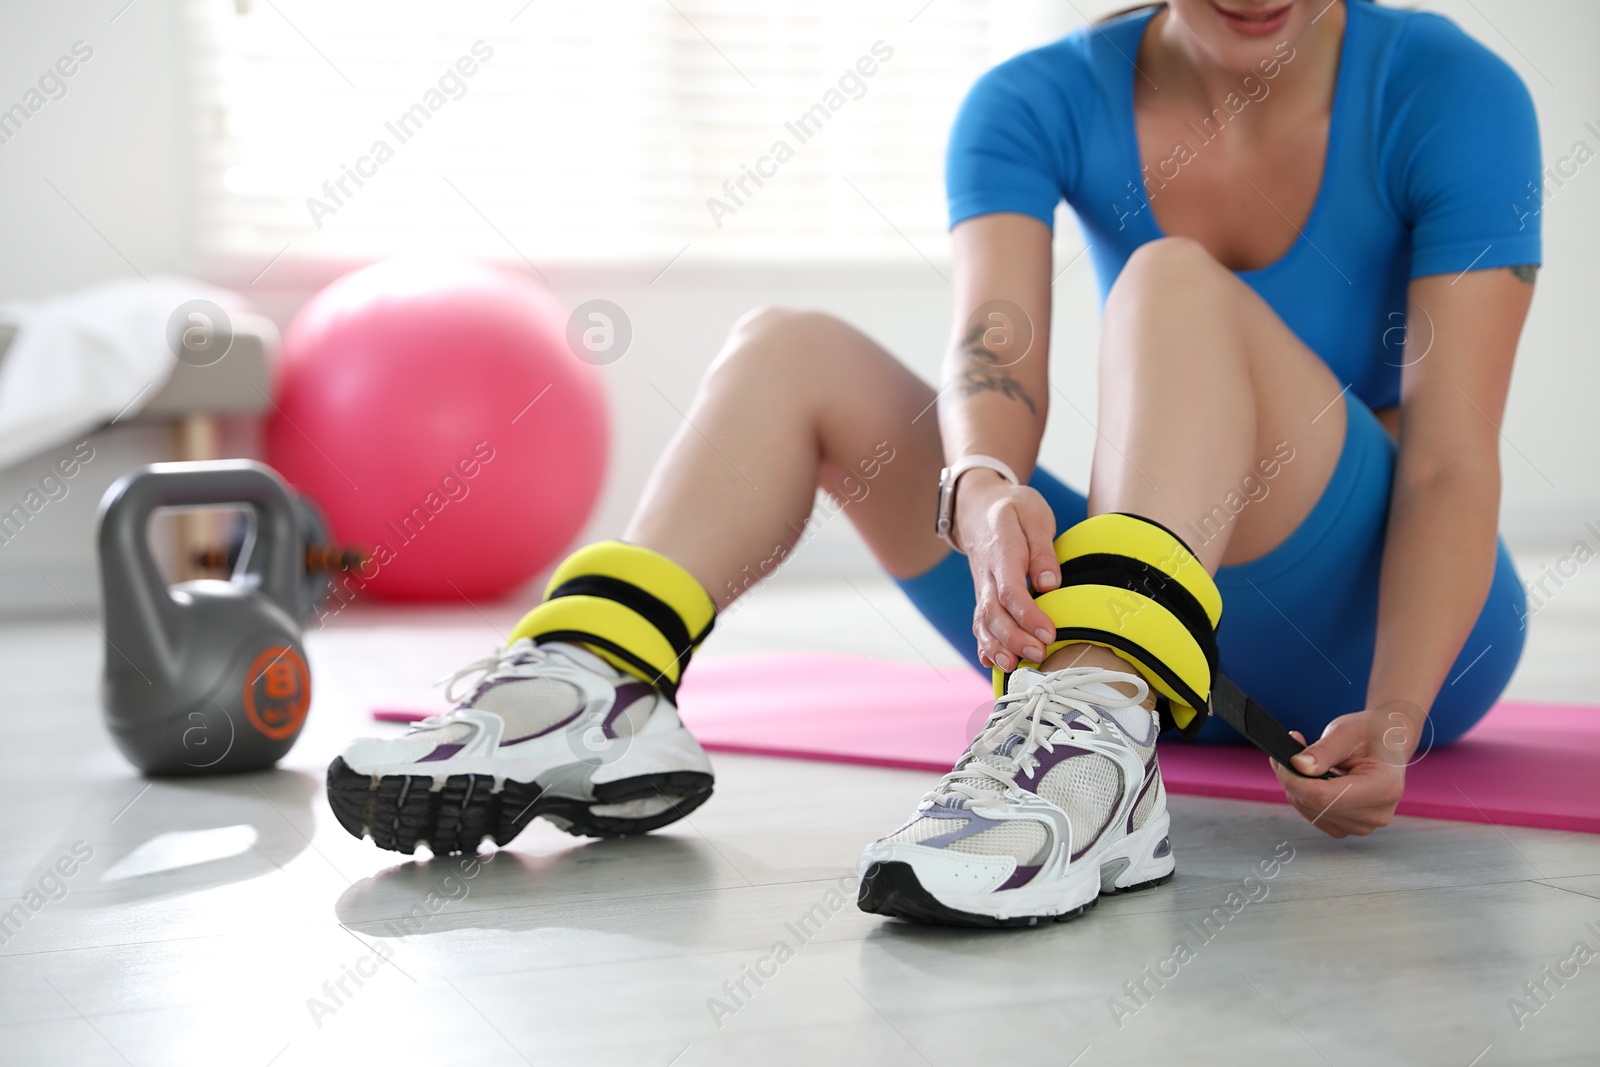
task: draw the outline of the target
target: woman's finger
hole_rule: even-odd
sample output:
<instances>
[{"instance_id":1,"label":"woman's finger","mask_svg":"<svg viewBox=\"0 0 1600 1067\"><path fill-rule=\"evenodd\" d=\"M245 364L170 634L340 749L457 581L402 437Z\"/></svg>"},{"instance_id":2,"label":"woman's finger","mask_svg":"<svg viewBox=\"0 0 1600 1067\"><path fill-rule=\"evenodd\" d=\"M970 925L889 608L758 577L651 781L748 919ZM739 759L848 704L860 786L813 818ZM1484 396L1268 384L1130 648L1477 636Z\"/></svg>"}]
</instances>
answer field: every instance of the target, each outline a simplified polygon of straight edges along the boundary
<instances>
[{"instance_id":1,"label":"woman's finger","mask_svg":"<svg viewBox=\"0 0 1600 1067\"><path fill-rule=\"evenodd\" d=\"M1022 649L1027 643L1011 621L1008 613L992 599L980 605L980 627L984 635L983 646L988 650L991 662L1007 671L1015 670L1023 655Z\"/></svg>"},{"instance_id":2,"label":"woman's finger","mask_svg":"<svg viewBox=\"0 0 1600 1067\"><path fill-rule=\"evenodd\" d=\"M1016 624L1010 613L997 602L990 605L984 616L984 626L994 644L998 657L1009 657L1008 670L1015 669L1016 663L1024 660L1037 663L1043 659L1043 643L1023 632Z\"/></svg>"},{"instance_id":3,"label":"woman's finger","mask_svg":"<svg viewBox=\"0 0 1600 1067\"><path fill-rule=\"evenodd\" d=\"M1043 658L1043 651L1054 638L1055 628L1048 616L1037 606L1027 585L1030 546L1018 516L1013 511L997 529L997 551L992 563L992 577L1000 605L1010 617L1008 625L997 627L991 624L991 633L1002 639L1011 651L1037 662Z\"/></svg>"},{"instance_id":4,"label":"woman's finger","mask_svg":"<svg viewBox=\"0 0 1600 1067\"><path fill-rule=\"evenodd\" d=\"M1284 773L1292 777L1286 781L1306 803L1316 806L1318 810L1332 810L1335 806L1344 811L1359 806L1367 800L1366 793L1372 786L1360 774L1331 779L1309 778L1293 776L1293 772L1286 769Z\"/></svg>"},{"instance_id":5,"label":"woman's finger","mask_svg":"<svg viewBox=\"0 0 1600 1067\"><path fill-rule=\"evenodd\" d=\"M991 668L995 666L995 654L1000 648L988 632L987 628L983 623L980 610L980 614L976 616L973 629L979 651L980 660L986 666Z\"/></svg>"},{"instance_id":6,"label":"woman's finger","mask_svg":"<svg viewBox=\"0 0 1600 1067\"><path fill-rule=\"evenodd\" d=\"M1059 567L1054 548L1055 519L1052 511L1042 495L1032 492L1021 496L1018 501L1019 522L1028 546L1028 577L1035 592L1042 593L1057 588L1060 584ZM1029 620L1021 619L1025 626Z\"/></svg>"},{"instance_id":7,"label":"woman's finger","mask_svg":"<svg viewBox=\"0 0 1600 1067\"><path fill-rule=\"evenodd\" d=\"M1296 769L1307 775L1316 776L1330 768L1342 765L1364 747L1365 737L1361 724L1365 720L1355 716L1342 716L1330 723L1319 740L1291 759Z\"/></svg>"},{"instance_id":8,"label":"woman's finger","mask_svg":"<svg viewBox=\"0 0 1600 1067\"><path fill-rule=\"evenodd\" d=\"M1043 618L1043 614L1034 606L1026 585L1027 545L1015 513L1009 512L997 524L993 551L990 558L990 584L995 596L994 610L985 615L985 624L991 635L1014 656L1038 662L1042 659L1046 642L1036 634L1029 634L1020 625L1030 610Z\"/></svg>"}]
</instances>

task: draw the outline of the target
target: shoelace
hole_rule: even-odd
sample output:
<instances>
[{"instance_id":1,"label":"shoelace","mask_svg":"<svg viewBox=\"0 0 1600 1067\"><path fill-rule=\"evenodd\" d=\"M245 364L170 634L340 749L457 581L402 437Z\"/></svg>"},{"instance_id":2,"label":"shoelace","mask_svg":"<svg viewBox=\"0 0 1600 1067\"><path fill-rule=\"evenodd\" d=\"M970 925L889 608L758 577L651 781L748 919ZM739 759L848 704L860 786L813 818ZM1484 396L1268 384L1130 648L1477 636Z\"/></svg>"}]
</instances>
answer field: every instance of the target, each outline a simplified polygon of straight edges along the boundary
<instances>
[{"instance_id":1,"label":"shoelace","mask_svg":"<svg viewBox=\"0 0 1600 1067\"><path fill-rule=\"evenodd\" d=\"M495 652L467 664L435 682L435 686L443 686L446 701L458 705L452 711L427 717L411 725L410 733L444 726L466 696L477 691L484 683L518 666L523 666L549 659L552 654L524 639L510 646L500 646ZM456 693L457 686L465 679L470 679L470 686L460 697Z\"/></svg>"},{"instance_id":2,"label":"shoelace","mask_svg":"<svg viewBox=\"0 0 1600 1067\"><path fill-rule=\"evenodd\" d=\"M1100 722L1099 708L1127 708L1141 704L1149 692L1148 684L1137 675L1097 668L1069 668L1047 676L1025 691L999 697L993 714L960 761L924 798L924 807L955 798L971 800L1021 795L1016 779L1019 772L1030 778L1038 762L1037 750L1055 751L1050 739L1056 730L1070 731L1065 715L1075 712L1094 722ZM1081 688L1094 683L1133 683L1136 695L1114 697ZM999 748L1014 735L1023 740L1006 755L998 755Z\"/></svg>"}]
</instances>

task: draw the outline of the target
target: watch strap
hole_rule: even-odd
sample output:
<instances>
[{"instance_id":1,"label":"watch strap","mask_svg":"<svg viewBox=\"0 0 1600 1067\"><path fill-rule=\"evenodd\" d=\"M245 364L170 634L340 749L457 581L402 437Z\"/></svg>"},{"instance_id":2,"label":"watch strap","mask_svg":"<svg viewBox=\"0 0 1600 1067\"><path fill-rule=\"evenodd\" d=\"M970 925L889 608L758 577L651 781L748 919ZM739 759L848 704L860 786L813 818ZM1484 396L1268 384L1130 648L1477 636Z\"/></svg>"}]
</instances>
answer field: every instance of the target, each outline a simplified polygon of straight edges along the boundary
<instances>
[{"instance_id":1,"label":"watch strap","mask_svg":"<svg viewBox=\"0 0 1600 1067\"><path fill-rule=\"evenodd\" d=\"M1020 485L1020 480L1010 466L998 458L980 454L975 454L960 458L951 467L947 468L949 481L953 491L956 487L959 480L962 475L974 469L986 469L994 471L999 474L1012 485Z\"/></svg>"},{"instance_id":2,"label":"watch strap","mask_svg":"<svg viewBox=\"0 0 1600 1067\"><path fill-rule=\"evenodd\" d=\"M998 458L980 454L975 454L962 457L941 471L938 512L935 531L937 536L955 552L964 552L954 538L954 517L956 492L960 478L973 469L985 469L993 471L1013 485L1020 485L1020 480L1010 466Z\"/></svg>"}]
</instances>

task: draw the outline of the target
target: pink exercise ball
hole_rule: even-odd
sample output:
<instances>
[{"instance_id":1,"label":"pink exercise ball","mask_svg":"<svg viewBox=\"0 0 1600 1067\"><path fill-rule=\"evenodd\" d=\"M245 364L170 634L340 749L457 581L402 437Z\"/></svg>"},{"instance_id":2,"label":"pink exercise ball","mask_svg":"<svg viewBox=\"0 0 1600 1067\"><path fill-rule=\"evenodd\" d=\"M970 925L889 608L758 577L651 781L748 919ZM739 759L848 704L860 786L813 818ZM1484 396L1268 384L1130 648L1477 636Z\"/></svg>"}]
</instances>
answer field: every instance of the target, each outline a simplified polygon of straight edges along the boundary
<instances>
[{"instance_id":1,"label":"pink exercise ball","mask_svg":"<svg viewBox=\"0 0 1600 1067\"><path fill-rule=\"evenodd\" d=\"M527 278L472 261L402 257L357 270L326 287L299 312L286 334L277 366L277 398L265 435L270 463L324 510L337 540L371 549L370 562L337 584L392 600L479 600L505 595L551 564L583 527L595 504L607 465L609 434L604 392L595 367L575 357L566 342L567 313L551 294Z\"/></svg>"}]
</instances>

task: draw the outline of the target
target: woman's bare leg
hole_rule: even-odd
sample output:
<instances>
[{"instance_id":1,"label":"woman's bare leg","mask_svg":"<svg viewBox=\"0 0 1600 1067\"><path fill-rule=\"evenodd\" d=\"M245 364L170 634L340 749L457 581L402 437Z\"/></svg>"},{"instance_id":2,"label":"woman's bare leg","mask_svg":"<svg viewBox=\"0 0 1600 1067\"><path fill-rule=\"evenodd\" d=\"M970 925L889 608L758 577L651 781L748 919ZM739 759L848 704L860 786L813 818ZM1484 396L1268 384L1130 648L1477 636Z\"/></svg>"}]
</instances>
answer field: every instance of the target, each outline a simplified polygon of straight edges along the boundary
<instances>
[{"instance_id":1,"label":"woman's bare leg","mask_svg":"<svg viewBox=\"0 0 1600 1067\"><path fill-rule=\"evenodd\" d=\"M1330 479L1343 445L1346 417L1339 384L1325 364L1294 335L1262 299L1194 241L1172 237L1144 245L1133 254L1106 299L1100 362L1099 432L1089 492L1089 514L1126 510L1158 521L1183 538L1208 570L1257 558L1283 542L1307 516ZM1051 669L1077 664L1115 667L1120 661L1103 649L1076 644L1057 651L1045 665ZM1239 500L1249 501L1234 515Z\"/></svg>"},{"instance_id":2,"label":"woman's bare leg","mask_svg":"<svg viewBox=\"0 0 1600 1067\"><path fill-rule=\"evenodd\" d=\"M1131 511L1155 519L1184 536L1209 570L1261 556L1283 541L1304 520L1330 478L1343 442L1345 415L1336 378L1257 295L1193 241L1175 238L1149 243L1132 256L1107 299L1101 356L1100 440L1093 463L1089 511ZM789 552L800 536L819 485L849 500L844 478L852 472L867 494L845 509L883 565L893 576L912 576L936 564L947 550L930 532L941 452L931 388L858 330L822 313L765 309L742 319L711 369L688 416L655 471L625 537L679 561L724 605ZM1056 652L1045 666L1122 664L1104 650L1078 644ZM882 441L894 452L871 481L862 480L858 465L873 460ZM1227 504L1254 491L1258 496L1234 516ZM1278 461L1270 480L1257 465Z\"/></svg>"},{"instance_id":3,"label":"woman's bare leg","mask_svg":"<svg viewBox=\"0 0 1600 1067\"><path fill-rule=\"evenodd\" d=\"M1100 430L1124 455L1102 443L1095 453L1090 498L1090 513L1127 510L1152 518L1180 533L1209 569L1259 557L1286 539L1309 513L1332 474L1342 447L1346 417L1337 379L1255 292L1213 259L1197 242L1166 238L1137 250L1107 299L1100 366ZM1232 494L1242 498L1247 475L1267 490L1226 523L1199 524ZM1258 464L1281 456L1283 449L1292 449L1293 461L1277 464L1278 474L1266 480Z\"/></svg>"},{"instance_id":4,"label":"woman's bare leg","mask_svg":"<svg viewBox=\"0 0 1600 1067\"><path fill-rule=\"evenodd\" d=\"M864 334L835 318L818 312L761 309L740 320L706 377L688 415L656 467L624 538L666 555L692 573L723 607L787 556L802 533L819 485L847 503L845 510L883 566L894 576L913 576L935 565L948 549L932 533L941 450L932 388Z\"/></svg>"}]
</instances>

